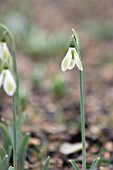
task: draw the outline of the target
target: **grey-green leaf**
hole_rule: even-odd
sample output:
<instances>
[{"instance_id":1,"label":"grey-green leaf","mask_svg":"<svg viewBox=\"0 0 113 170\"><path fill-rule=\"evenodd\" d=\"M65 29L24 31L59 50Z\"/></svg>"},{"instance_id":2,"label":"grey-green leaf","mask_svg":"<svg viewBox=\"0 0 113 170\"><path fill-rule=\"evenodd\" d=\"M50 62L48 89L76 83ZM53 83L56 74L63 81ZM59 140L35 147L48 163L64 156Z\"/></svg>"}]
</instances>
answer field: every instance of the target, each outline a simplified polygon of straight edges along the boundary
<instances>
[{"instance_id":1,"label":"grey-green leaf","mask_svg":"<svg viewBox=\"0 0 113 170\"><path fill-rule=\"evenodd\" d=\"M18 157L19 161L19 165L21 169L22 170L24 170L24 163L26 151L28 144L29 136L31 135L27 134L23 137L23 140L22 140L19 152L19 159Z\"/></svg>"},{"instance_id":2,"label":"grey-green leaf","mask_svg":"<svg viewBox=\"0 0 113 170\"><path fill-rule=\"evenodd\" d=\"M0 170L7 170L8 168L8 155L5 155L5 156L2 161L0 165Z\"/></svg>"},{"instance_id":3,"label":"grey-green leaf","mask_svg":"<svg viewBox=\"0 0 113 170\"><path fill-rule=\"evenodd\" d=\"M79 170L79 169L76 163L72 160L69 161L74 169L75 170Z\"/></svg>"},{"instance_id":4,"label":"grey-green leaf","mask_svg":"<svg viewBox=\"0 0 113 170\"><path fill-rule=\"evenodd\" d=\"M14 146L9 146L9 147L8 155L9 159L10 162L10 158L12 153L13 148L12 147Z\"/></svg>"},{"instance_id":5,"label":"grey-green leaf","mask_svg":"<svg viewBox=\"0 0 113 170\"><path fill-rule=\"evenodd\" d=\"M44 166L44 170L49 170L49 162L50 158L49 155L46 161Z\"/></svg>"},{"instance_id":6,"label":"grey-green leaf","mask_svg":"<svg viewBox=\"0 0 113 170\"><path fill-rule=\"evenodd\" d=\"M5 157L6 153L6 152L3 146L0 146L0 156L1 160Z\"/></svg>"},{"instance_id":7,"label":"grey-green leaf","mask_svg":"<svg viewBox=\"0 0 113 170\"><path fill-rule=\"evenodd\" d=\"M8 154L9 148L9 147L11 144L11 142L8 132L5 127L1 124L0 125L0 130L2 138L3 144L4 147L7 154Z\"/></svg>"},{"instance_id":8,"label":"grey-green leaf","mask_svg":"<svg viewBox=\"0 0 113 170\"><path fill-rule=\"evenodd\" d=\"M100 157L96 159L92 162L90 169L91 170L96 170L97 167L100 160Z\"/></svg>"}]
</instances>

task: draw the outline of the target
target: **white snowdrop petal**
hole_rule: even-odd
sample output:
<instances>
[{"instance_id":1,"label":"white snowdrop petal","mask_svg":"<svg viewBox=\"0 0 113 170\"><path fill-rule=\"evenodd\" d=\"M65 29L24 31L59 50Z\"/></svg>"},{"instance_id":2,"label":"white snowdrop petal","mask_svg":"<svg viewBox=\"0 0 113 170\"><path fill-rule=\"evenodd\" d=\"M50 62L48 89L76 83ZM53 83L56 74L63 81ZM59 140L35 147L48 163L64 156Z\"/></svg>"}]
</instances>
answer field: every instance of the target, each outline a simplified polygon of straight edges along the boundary
<instances>
[{"instance_id":1,"label":"white snowdrop petal","mask_svg":"<svg viewBox=\"0 0 113 170\"><path fill-rule=\"evenodd\" d=\"M4 41L3 46L3 59L4 61L10 57L10 53L7 45Z\"/></svg>"},{"instance_id":2,"label":"white snowdrop petal","mask_svg":"<svg viewBox=\"0 0 113 170\"><path fill-rule=\"evenodd\" d=\"M12 96L13 96L16 90L16 84L14 79L10 71L11 70L6 70L4 79L3 84L4 91L5 91L7 95Z\"/></svg>"},{"instance_id":3,"label":"white snowdrop petal","mask_svg":"<svg viewBox=\"0 0 113 170\"><path fill-rule=\"evenodd\" d=\"M61 65L61 69L63 72L67 70L71 62L72 58L70 47L66 55L62 61Z\"/></svg>"},{"instance_id":4,"label":"white snowdrop petal","mask_svg":"<svg viewBox=\"0 0 113 170\"><path fill-rule=\"evenodd\" d=\"M3 70L0 75L0 89L3 83L3 73L4 75Z\"/></svg>"},{"instance_id":5,"label":"white snowdrop petal","mask_svg":"<svg viewBox=\"0 0 113 170\"><path fill-rule=\"evenodd\" d=\"M0 59L3 60L3 45L4 44L0 43Z\"/></svg>"},{"instance_id":6,"label":"white snowdrop petal","mask_svg":"<svg viewBox=\"0 0 113 170\"><path fill-rule=\"evenodd\" d=\"M75 64L75 59L72 59L70 64L68 68L68 70L70 70L74 68Z\"/></svg>"},{"instance_id":7,"label":"white snowdrop petal","mask_svg":"<svg viewBox=\"0 0 113 170\"><path fill-rule=\"evenodd\" d=\"M82 71L83 70L82 63L76 50L75 48L74 50L74 56L75 64L77 65L78 69Z\"/></svg>"},{"instance_id":8,"label":"white snowdrop petal","mask_svg":"<svg viewBox=\"0 0 113 170\"><path fill-rule=\"evenodd\" d=\"M11 56L6 42L1 42L0 45L0 58L3 62L4 61L11 58L9 57Z\"/></svg>"}]
</instances>

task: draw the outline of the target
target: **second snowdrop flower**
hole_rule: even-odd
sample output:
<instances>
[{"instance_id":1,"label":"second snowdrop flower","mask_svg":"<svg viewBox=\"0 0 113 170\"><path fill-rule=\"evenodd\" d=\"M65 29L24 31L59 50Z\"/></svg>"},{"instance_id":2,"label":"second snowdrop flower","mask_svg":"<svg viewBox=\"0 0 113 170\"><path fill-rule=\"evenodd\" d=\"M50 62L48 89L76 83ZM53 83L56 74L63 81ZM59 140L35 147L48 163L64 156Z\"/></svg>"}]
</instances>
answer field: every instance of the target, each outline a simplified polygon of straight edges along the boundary
<instances>
[{"instance_id":1,"label":"second snowdrop flower","mask_svg":"<svg viewBox=\"0 0 113 170\"><path fill-rule=\"evenodd\" d=\"M0 42L0 58L3 63L8 66L8 68L12 69L12 58L10 53L6 42Z\"/></svg>"},{"instance_id":2,"label":"second snowdrop flower","mask_svg":"<svg viewBox=\"0 0 113 170\"><path fill-rule=\"evenodd\" d=\"M78 69L82 71L83 70L82 63L78 54L75 48L74 37L73 36L71 37L70 46L66 55L62 61L61 65L61 69L63 72L67 70L68 69L69 70L73 69L76 64L78 68Z\"/></svg>"},{"instance_id":3,"label":"second snowdrop flower","mask_svg":"<svg viewBox=\"0 0 113 170\"><path fill-rule=\"evenodd\" d=\"M8 60L6 59L10 58L10 53L6 42L1 42L0 45L0 59L3 61Z\"/></svg>"},{"instance_id":4,"label":"second snowdrop flower","mask_svg":"<svg viewBox=\"0 0 113 170\"><path fill-rule=\"evenodd\" d=\"M14 79L10 71L11 70L5 69L7 70L3 70L0 76L0 87L1 87L3 83L4 92L5 91L7 95L12 96L13 96L16 90L16 84Z\"/></svg>"}]
</instances>

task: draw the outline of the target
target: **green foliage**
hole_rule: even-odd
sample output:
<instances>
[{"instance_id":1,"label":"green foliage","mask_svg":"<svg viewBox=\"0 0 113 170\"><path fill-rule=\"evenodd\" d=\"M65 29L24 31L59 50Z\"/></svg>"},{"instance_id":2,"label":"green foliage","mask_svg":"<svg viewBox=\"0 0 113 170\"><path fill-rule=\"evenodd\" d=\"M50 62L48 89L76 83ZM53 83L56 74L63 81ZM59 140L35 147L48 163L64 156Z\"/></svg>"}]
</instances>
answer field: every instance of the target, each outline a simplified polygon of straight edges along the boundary
<instances>
[{"instance_id":1,"label":"green foliage","mask_svg":"<svg viewBox=\"0 0 113 170\"><path fill-rule=\"evenodd\" d=\"M21 103L22 110L25 109L26 106L28 101L28 94L26 89L21 87L19 90L20 103Z\"/></svg>"},{"instance_id":2,"label":"green foliage","mask_svg":"<svg viewBox=\"0 0 113 170\"><path fill-rule=\"evenodd\" d=\"M16 11L10 12L3 17L2 19L4 24L10 28L15 36L17 44L20 46L23 44L21 43L24 37L24 39L25 39L27 35L30 28L30 23L28 18L22 10L18 11L18 12Z\"/></svg>"},{"instance_id":3,"label":"green foliage","mask_svg":"<svg viewBox=\"0 0 113 170\"><path fill-rule=\"evenodd\" d=\"M53 57L63 52L63 49L64 51L67 45L67 37L62 33L58 33L55 35L56 34L51 35L53 34L47 34L46 36L45 32L41 31L37 31L36 29L32 28L29 33L25 43L24 49L26 53L33 55L31 56L35 56L35 58L40 56L42 60L42 56L43 57L46 57L48 60L48 57ZM44 59L46 58L43 58Z\"/></svg>"},{"instance_id":4,"label":"green foliage","mask_svg":"<svg viewBox=\"0 0 113 170\"><path fill-rule=\"evenodd\" d=\"M91 165L90 170L96 170L97 167L99 163L100 159L101 158L98 158L94 160Z\"/></svg>"},{"instance_id":5,"label":"green foliage","mask_svg":"<svg viewBox=\"0 0 113 170\"><path fill-rule=\"evenodd\" d=\"M68 40L67 35L62 32L53 33L47 33L43 30L40 30L34 27L30 21L28 17L24 11L21 10L17 12L16 11L7 13L5 17L2 18L3 23L7 25L12 31L15 36L16 40L16 44L21 48L21 50L35 58L40 57L44 59L48 59L48 57L53 57L63 53L63 52L66 48L68 44L67 43ZM22 43L22 42L24 38L24 43Z\"/></svg>"},{"instance_id":6,"label":"green foliage","mask_svg":"<svg viewBox=\"0 0 113 170\"><path fill-rule=\"evenodd\" d=\"M64 96L67 92L67 88L65 79L60 75L58 75L54 77L51 83L51 88L50 88L53 93L58 97Z\"/></svg>"},{"instance_id":7,"label":"green foliage","mask_svg":"<svg viewBox=\"0 0 113 170\"><path fill-rule=\"evenodd\" d=\"M99 162L99 165L107 166L111 164L111 163L110 159L101 158Z\"/></svg>"},{"instance_id":8,"label":"green foliage","mask_svg":"<svg viewBox=\"0 0 113 170\"><path fill-rule=\"evenodd\" d=\"M11 154L13 146L13 125L11 122L8 126L8 129L7 127L5 128L3 124L0 124L0 130L3 142L3 148L1 145L0 150L0 155L2 161L2 158L5 162L7 160L7 167L4 168L7 168L3 170L5 170L8 169L10 157L11 157ZM20 135L18 125L17 123L17 157L19 166L19 170L24 170L24 163L26 151L28 143L29 135L30 134L22 135L22 133L20 137L19 133ZM6 160L6 153L8 156L8 157Z\"/></svg>"},{"instance_id":9,"label":"green foliage","mask_svg":"<svg viewBox=\"0 0 113 170\"><path fill-rule=\"evenodd\" d=\"M2 146L0 146L0 170L7 170L9 165L10 158L11 156L12 148L13 147L9 146L9 152L7 155L5 148Z\"/></svg>"},{"instance_id":10,"label":"green foliage","mask_svg":"<svg viewBox=\"0 0 113 170\"><path fill-rule=\"evenodd\" d=\"M49 155L46 161L44 166L44 170L49 170L49 162L50 158Z\"/></svg>"},{"instance_id":11,"label":"green foliage","mask_svg":"<svg viewBox=\"0 0 113 170\"><path fill-rule=\"evenodd\" d=\"M74 169L75 170L79 170L79 169L76 163L72 160L69 161Z\"/></svg>"},{"instance_id":12,"label":"green foliage","mask_svg":"<svg viewBox=\"0 0 113 170\"><path fill-rule=\"evenodd\" d=\"M90 34L89 35L96 39L105 40L112 40L113 38L113 23L102 21L98 22L88 22L87 25L85 23L86 27L86 31Z\"/></svg>"},{"instance_id":13,"label":"green foliage","mask_svg":"<svg viewBox=\"0 0 113 170\"><path fill-rule=\"evenodd\" d=\"M94 160L91 165L90 170L96 170L97 166L99 165L100 159L101 158L98 158ZM79 169L76 163L72 160L69 161L74 169L75 170L79 170Z\"/></svg>"},{"instance_id":14,"label":"green foliage","mask_svg":"<svg viewBox=\"0 0 113 170\"><path fill-rule=\"evenodd\" d=\"M7 154L9 153L9 149L12 144L11 141L11 139L8 132L7 128L5 128L1 123L0 126L0 130L3 143L3 147L4 147Z\"/></svg>"},{"instance_id":15,"label":"green foliage","mask_svg":"<svg viewBox=\"0 0 113 170\"><path fill-rule=\"evenodd\" d=\"M0 146L0 170L2 169L3 170L7 170L9 165L10 158L11 152L12 150L10 146L9 149L9 153L7 154L3 146ZM9 156L8 157L8 155L9 155ZM1 169L1 167L2 167L2 168Z\"/></svg>"},{"instance_id":16,"label":"green foliage","mask_svg":"<svg viewBox=\"0 0 113 170\"><path fill-rule=\"evenodd\" d=\"M3 156L5 157L0 161L0 170L7 170L8 168L9 160L8 155Z\"/></svg>"},{"instance_id":17,"label":"green foliage","mask_svg":"<svg viewBox=\"0 0 113 170\"><path fill-rule=\"evenodd\" d=\"M0 146L0 160L1 160L5 157L6 153L5 148L4 150L3 146Z\"/></svg>"},{"instance_id":18,"label":"green foliage","mask_svg":"<svg viewBox=\"0 0 113 170\"><path fill-rule=\"evenodd\" d=\"M28 143L29 138L29 134L24 135L18 130L20 130L18 126L20 125L17 123L17 129L16 127L17 131L17 135L16 139L17 145L17 157L19 168L19 170L24 170L24 163L26 151ZM11 138L12 144L13 142L13 125L11 122L9 125L9 133Z\"/></svg>"},{"instance_id":19,"label":"green foliage","mask_svg":"<svg viewBox=\"0 0 113 170\"><path fill-rule=\"evenodd\" d=\"M27 135L23 136L22 143L21 141L20 149L18 153L18 162L19 168L20 170L24 170L24 163L26 152L27 147L29 138L29 134L25 134Z\"/></svg>"},{"instance_id":20,"label":"green foliage","mask_svg":"<svg viewBox=\"0 0 113 170\"><path fill-rule=\"evenodd\" d=\"M38 65L32 72L31 78L32 84L32 86L35 90L35 88L39 87L44 77L44 73L45 71L43 65Z\"/></svg>"}]
</instances>

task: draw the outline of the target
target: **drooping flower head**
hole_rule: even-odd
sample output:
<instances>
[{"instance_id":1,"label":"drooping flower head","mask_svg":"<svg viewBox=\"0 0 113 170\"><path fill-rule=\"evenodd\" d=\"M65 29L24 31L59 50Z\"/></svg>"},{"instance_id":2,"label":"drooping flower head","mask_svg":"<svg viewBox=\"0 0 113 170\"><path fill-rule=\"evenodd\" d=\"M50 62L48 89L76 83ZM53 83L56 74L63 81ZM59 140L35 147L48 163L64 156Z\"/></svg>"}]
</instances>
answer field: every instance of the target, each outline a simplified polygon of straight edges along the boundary
<instances>
[{"instance_id":1,"label":"drooping flower head","mask_svg":"<svg viewBox=\"0 0 113 170\"><path fill-rule=\"evenodd\" d=\"M79 68L78 69L82 71L83 70L82 63L75 47L75 43L74 36L72 35L70 43L70 46L66 55L62 61L61 65L61 69L63 72L67 70L68 69L69 70L73 69L75 65Z\"/></svg>"},{"instance_id":2,"label":"drooping flower head","mask_svg":"<svg viewBox=\"0 0 113 170\"><path fill-rule=\"evenodd\" d=\"M16 90L16 84L12 74L9 69L5 69L7 70L2 70L1 74L0 75L0 88L3 84L4 91L5 91L7 95L12 96L13 96Z\"/></svg>"},{"instance_id":3,"label":"drooping flower head","mask_svg":"<svg viewBox=\"0 0 113 170\"><path fill-rule=\"evenodd\" d=\"M10 53L6 42L0 42L0 59L2 64L0 70L1 74L0 72L0 88L3 84L3 88L7 95L12 96L13 96L16 90L16 84L13 76L11 72L12 68L12 58Z\"/></svg>"}]
</instances>

